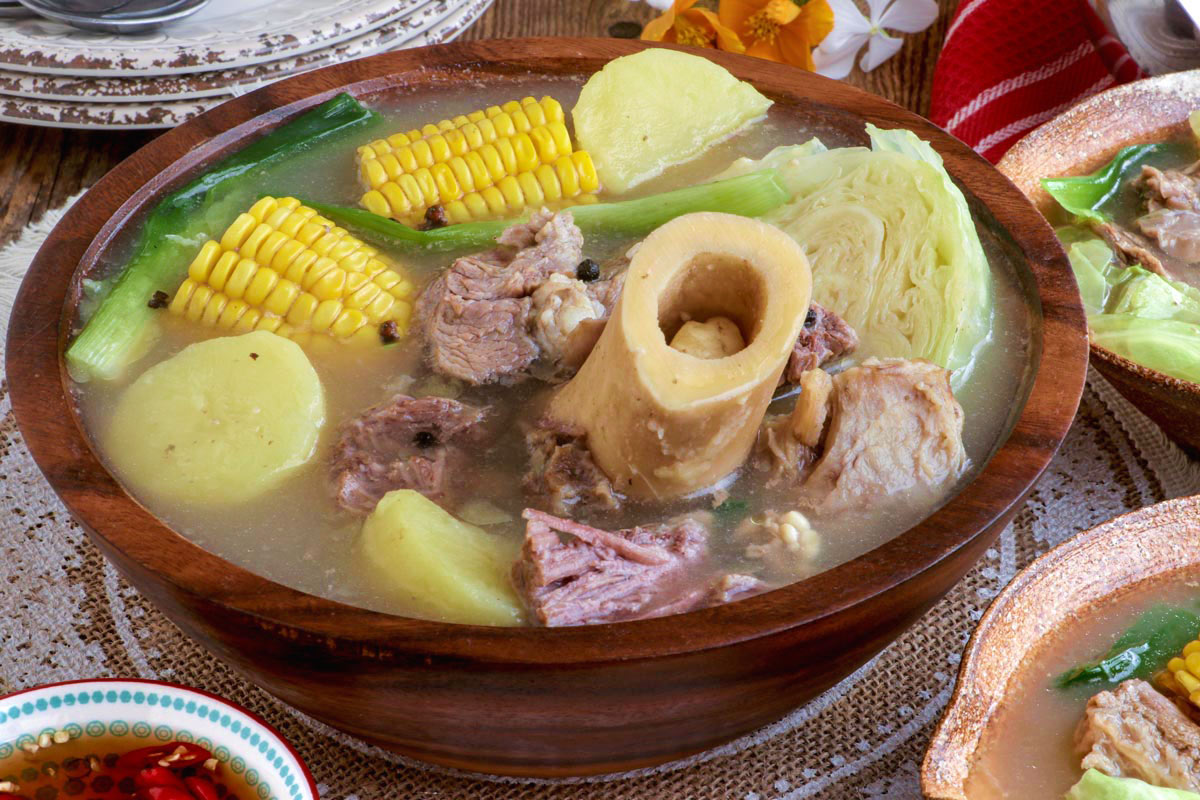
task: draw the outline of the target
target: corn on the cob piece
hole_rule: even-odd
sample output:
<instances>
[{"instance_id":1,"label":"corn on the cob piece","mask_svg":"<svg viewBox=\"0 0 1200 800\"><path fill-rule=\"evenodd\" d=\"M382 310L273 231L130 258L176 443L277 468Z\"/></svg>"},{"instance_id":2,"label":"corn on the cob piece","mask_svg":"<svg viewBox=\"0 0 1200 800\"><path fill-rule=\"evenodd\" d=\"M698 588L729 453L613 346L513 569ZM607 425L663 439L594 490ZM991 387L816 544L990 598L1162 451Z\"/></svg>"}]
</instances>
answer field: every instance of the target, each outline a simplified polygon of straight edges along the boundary
<instances>
[{"instance_id":1,"label":"corn on the cob piece","mask_svg":"<svg viewBox=\"0 0 1200 800\"><path fill-rule=\"evenodd\" d=\"M378 140L358 149L360 179L365 191L361 204L374 213L413 223L432 205L443 204L451 223L516 214L527 207L567 204L599 191L599 182L590 157L585 151L574 151L559 103L548 96L539 101L531 97L516 101Z\"/></svg>"},{"instance_id":2,"label":"corn on the cob piece","mask_svg":"<svg viewBox=\"0 0 1200 800\"><path fill-rule=\"evenodd\" d=\"M379 326L394 321L400 334L406 331L412 310L413 285L385 262L378 252L293 198L263 197L229 226L220 239L207 241L189 267L188 274L169 305L170 311L195 322L240 333L264 329L305 343L313 334L327 335L340 340L380 342Z\"/></svg>"},{"instance_id":3,"label":"corn on the cob piece","mask_svg":"<svg viewBox=\"0 0 1200 800\"><path fill-rule=\"evenodd\" d=\"M1184 647L1181 654L1169 661L1165 671L1159 675L1159 683L1165 688L1186 699L1195 706L1200 707L1200 640L1193 640Z\"/></svg>"}]
</instances>

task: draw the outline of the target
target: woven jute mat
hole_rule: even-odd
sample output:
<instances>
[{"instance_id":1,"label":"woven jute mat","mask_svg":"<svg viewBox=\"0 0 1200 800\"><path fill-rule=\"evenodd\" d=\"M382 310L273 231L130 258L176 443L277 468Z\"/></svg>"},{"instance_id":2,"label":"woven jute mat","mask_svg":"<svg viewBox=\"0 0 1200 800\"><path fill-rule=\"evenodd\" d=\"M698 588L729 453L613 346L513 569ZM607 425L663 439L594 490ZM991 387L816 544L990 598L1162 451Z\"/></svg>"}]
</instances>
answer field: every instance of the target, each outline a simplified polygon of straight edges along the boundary
<instances>
[{"instance_id":1,"label":"woven jute mat","mask_svg":"<svg viewBox=\"0 0 1200 800\"><path fill-rule=\"evenodd\" d=\"M1158 430L1093 373L1077 419L1061 451L1015 521L959 586L881 655L821 697L755 734L685 761L622 775L567 781L527 781L457 773L406 760L357 741L311 719L245 682L180 632L116 574L70 518L35 467L13 420L6 385L0 389L0 520L0 693L49 682L103 676L137 677L181 682L223 695L255 711L277 726L307 761L326 799L393 800L412 798L480 798L484 800L570 798L790 800L801 798L919 798L918 767L928 738L951 694L961 651L972 628L992 598L1030 560L1070 536L1122 512L1200 490L1200 466L1184 457ZM0 252L0 331L4 328L19 278L61 211L29 228L15 244Z\"/></svg>"}]
</instances>

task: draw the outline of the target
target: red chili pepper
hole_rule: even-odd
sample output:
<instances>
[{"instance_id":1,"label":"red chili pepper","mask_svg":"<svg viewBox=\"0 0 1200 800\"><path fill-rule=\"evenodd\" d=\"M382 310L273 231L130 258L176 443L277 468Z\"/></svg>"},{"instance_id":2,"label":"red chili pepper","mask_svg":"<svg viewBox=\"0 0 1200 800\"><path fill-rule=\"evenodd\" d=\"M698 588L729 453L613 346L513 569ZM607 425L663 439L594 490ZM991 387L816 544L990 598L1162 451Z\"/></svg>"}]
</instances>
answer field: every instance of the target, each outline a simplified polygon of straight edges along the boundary
<instances>
[{"instance_id":1,"label":"red chili pepper","mask_svg":"<svg viewBox=\"0 0 1200 800\"><path fill-rule=\"evenodd\" d=\"M196 800L220 800L215 787L211 781L205 778L197 777L189 777L184 779L188 789Z\"/></svg>"},{"instance_id":2,"label":"red chili pepper","mask_svg":"<svg viewBox=\"0 0 1200 800\"><path fill-rule=\"evenodd\" d=\"M171 786L182 789L186 787L184 782L170 769L159 766L153 766L140 771L134 776L135 785L139 788L148 788L156 786Z\"/></svg>"},{"instance_id":3,"label":"red chili pepper","mask_svg":"<svg viewBox=\"0 0 1200 800\"><path fill-rule=\"evenodd\" d=\"M171 760L171 769L200 765L212 757L209 751L195 744L172 741L164 744L142 748L123 754L118 761L117 769L138 770L158 765L158 762L178 753L178 757Z\"/></svg>"},{"instance_id":4,"label":"red chili pepper","mask_svg":"<svg viewBox=\"0 0 1200 800\"><path fill-rule=\"evenodd\" d=\"M196 800L186 789L171 786L156 786L138 790L138 796L144 800Z\"/></svg>"}]
</instances>

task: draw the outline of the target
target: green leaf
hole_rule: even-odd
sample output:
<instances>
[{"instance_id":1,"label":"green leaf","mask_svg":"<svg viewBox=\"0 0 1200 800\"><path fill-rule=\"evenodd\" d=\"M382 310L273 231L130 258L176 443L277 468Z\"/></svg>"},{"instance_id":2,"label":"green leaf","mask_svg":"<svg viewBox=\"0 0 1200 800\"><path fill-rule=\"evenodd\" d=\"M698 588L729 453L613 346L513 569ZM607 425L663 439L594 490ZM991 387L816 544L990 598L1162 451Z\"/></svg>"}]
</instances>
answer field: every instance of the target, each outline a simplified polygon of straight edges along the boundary
<instances>
[{"instance_id":1,"label":"green leaf","mask_svg":"<svg viewBox=\"0 0 1200 800\"><path fill-rule=\"evenodd\" d=\"M1110 688L1129 678L1147 678L1161 669L1200 633L1200 616L1185 609L1163 605L1157 605L1144 612L1132 626L1122 634L1103 657L1063 673L1054 681L1057 687L1087 686L1094 689Z\"/></svg>"},{"instance_id":2,"label":"green leaf","mask_svg":"<svg viewBox=\"0 0 1200 800\"><path fill-rule=\"evenodd\" d=\"M749 504L747 501L735 499L727 499L714 509L713 513L721 520L727 522L731 522L740 519L745 516L749 509Z\"/></svg>"},{"instance_id":3,"label":"green leaf","mask_svg":"<svg viewBox=\"0 0 1200 800\"><path fill-rule=\"evenodd\" d=\"M1121 149L1109 163L1094 173L1085 176L1042 179L1042 186L1065 210L1083 219L1100 222L1109 221L1110 217L1103 209L1118 194L1126 179L1134 175L1151 156L1169 150L1172 143L1135 144Z\"/></svg>"},{"instance_id":4,"label":"green leaf","mask_svg":"<svg viewBox=\"0 0 1200 800\"><path fill-rule=\"evenodd\" d=\"M1135 778L1111 777L1095 769L1088 769L1083 776L1065 795L1064 800L1200 800L1200 795L1189 791L1153 786Z\"/></svg>"}]
</instances>

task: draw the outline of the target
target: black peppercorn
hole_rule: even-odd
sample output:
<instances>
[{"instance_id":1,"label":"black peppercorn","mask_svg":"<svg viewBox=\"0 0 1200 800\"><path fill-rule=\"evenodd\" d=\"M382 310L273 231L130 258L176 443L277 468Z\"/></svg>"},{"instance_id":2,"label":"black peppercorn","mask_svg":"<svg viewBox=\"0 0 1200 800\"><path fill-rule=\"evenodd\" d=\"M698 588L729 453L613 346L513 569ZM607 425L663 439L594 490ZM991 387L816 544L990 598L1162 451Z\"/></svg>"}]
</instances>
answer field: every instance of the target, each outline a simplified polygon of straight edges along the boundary
<instances>
[{"instance_id":1,"label":"black peppercorn","mask_svg":"<svg viewBox=\"0 0 1200 800\"><path fill-rule=\"evenodd\" d=\"M153 309L159 309L167 307L169 303L169 295L165 292L156 290L147 303L147 306Z\"/></svg>"},{"instance_id":2,"label":"black peppercorn","mask_svg":"<svg viewBox=\"0 0 1200 800\"><path fill-rule=\"evenodd\" d=\"M389 320L382 323L379 327L379 335L384 345L394 344L400 340L400 333L397 323L393 320Z\"/></svg>"},{"instance_id":3,"label":"black peppercorn","mask_svg":"<svg viewBox=\"0 0 1200 800\"><path fill-rule=\"evenodd\" d=\"M415 446L421 449L425 449L433 446L437 444L437 438L432 432L426 431L418 431L413 438L413 442Z\"/></svg>"},{"instance_id":4,"label":"black peppercorn","mask_svg":"<svg viewBox=\"0 0 1200 800\"><path fill-rule=\"evenodd\" d=\"M600 267L598 263L592 259L588 258L579 263L576 270L576 277L583 282L591 282L600 278Z\"/></svg>"},{"instance_id":5,"label":"black peppercorn","mask_svg":"<svg viewBox=\"0 0 1200 800\"><path fill-rule=\"evenodd\" d=\"M806 315L803 327L806 328L811 328L817 323L817 315L815 311L810 308Z\"/></svg>"},{"instance_id":6,"label":"black peppercorn","mask_svg":"<svg viewBox=\"0 0 1200 800\"><path fill-rule=\"evenodd\" d=\"M435 204L427 208L424 217L424 221L420 227L420 230L427 231L447 227L450 223L447 213L443 205L439 204Z\"/></svg>"}]
</instances>

